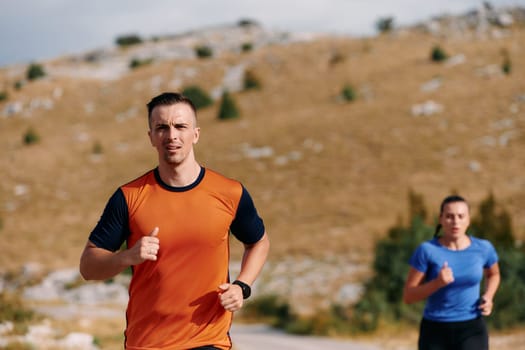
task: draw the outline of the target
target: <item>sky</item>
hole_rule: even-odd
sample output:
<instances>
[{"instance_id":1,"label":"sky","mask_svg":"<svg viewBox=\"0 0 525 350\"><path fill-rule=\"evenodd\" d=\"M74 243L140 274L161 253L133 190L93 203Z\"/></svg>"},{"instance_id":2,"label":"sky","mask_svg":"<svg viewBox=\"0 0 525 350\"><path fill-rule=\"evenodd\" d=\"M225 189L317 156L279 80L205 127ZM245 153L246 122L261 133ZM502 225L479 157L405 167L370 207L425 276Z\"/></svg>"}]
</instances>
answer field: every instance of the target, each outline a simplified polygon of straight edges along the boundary
<instances>
[{"instance_id":1,"label":"sky","mask_svg":"<svg viewBox=\"0 0 525 350\"><path fill-rule=\"evenodd\" d=\"M269 0L89 0L0 0L0 67L13 64L36 62L64 55L77 54L113 46L116 38L123 35L136 34L145 39L158 35L182 33L186 31L226 24L235 24L241 19L255 20L266 28L285 31L330 33L357 36L372 35L376 33L376 23L379 18L394 17L394 25L414 24L440 14L459 14L480 7L484 1L476 0ZM525 0L493 0L488 2L495 7L510 6L525 6Z\"/></svg>"}]
</instances>

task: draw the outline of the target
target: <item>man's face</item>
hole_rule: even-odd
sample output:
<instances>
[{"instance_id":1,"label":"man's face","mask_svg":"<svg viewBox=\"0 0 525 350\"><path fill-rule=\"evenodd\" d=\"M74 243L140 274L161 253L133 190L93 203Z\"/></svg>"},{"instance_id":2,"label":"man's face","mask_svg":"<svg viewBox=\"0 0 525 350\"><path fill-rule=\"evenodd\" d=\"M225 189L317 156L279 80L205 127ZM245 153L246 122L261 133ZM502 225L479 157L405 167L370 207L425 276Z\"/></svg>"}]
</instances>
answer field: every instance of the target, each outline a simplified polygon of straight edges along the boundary
<instances>
[{"instance_id":1,"label":"man's face","mask_svg":"<svg viewBox=\"0 0 525 350\"><path fill-rule=\"evenodd\" d=\"M176 165L183 163L190 156L193 160L193 145L197 143L200 129L196 125L196 118L190 106L184 103L179 103L171 105L163 105L155 107L151 114L149 135L152 146L157 149L159 156L159 162L164 161L169 164Z\"/></svg>"}]
</instances>

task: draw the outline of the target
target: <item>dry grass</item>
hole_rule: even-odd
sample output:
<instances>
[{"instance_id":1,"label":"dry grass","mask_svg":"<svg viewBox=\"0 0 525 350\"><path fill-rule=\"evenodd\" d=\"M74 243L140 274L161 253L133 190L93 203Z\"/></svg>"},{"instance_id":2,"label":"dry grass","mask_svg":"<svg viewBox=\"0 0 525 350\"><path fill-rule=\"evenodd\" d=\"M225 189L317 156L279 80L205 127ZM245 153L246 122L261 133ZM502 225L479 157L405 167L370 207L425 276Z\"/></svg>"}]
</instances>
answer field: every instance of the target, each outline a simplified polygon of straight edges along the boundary
<instances>
[{"instance_id":1,"label":"dry grass","mask_svg":"<svg viewBox=\"0 0 525 350\"><path fill-rule=\"evenodd\" d=\"M240 120L220 122L216 119L217 105L201 112L199 118L202 130L201 141L196 150L202 164L241 180L250 190L265 221L273 244L271 259L290 254L342 254L356 250L369 257L374 240L406 212L407 194L410 188L424 195L429 211L434 214L441 198L454 188L476 204L490 192L512 213L517 238L525 238L523 209L525 202L524 158L525 84L523 77L525 57L521 44L525 39L525 31L517 30L503 39L444 39L439 42L451 55L464 54L467 62L456 66L431 63L428 57L436 38L416 33L408 33L371 39L326 39L286 46L272 46L248 54L219 57L212 60L165 62L135 70L118 81L107 82L53 77L28 84L19 92L10 92L10 99L29 102L31 98L50 96L56 87L62 87L63 93L51 110L38 110L29 115L0 119L0 165L2 172L0 217L3 221L0 267L4 270L16 268L29 261L39 261L49 268L76 265L88 233L96 222L109 195L121 184L141 174L156 164L156 156L146 137L145 104L154 94L173 88L172 79L189 66L197 73L183 84L196 84L208 90L220 85L225 67L245 62L262 80L263 90L234 94L243 116ZM501 63L501 48L509 50L513 66L512 75L484 77L477 74L481 68ZM410 106L433 99L444 106L443 113L427 117L412 117ZM255 147L268 146L273 148L275 156L268 159L247 159L242 156L241 146L246 143ZM510 129L517 134L505 147L484 145L481 140L486 136L496 138ZM351 84L359 93L358 100L350 104L338 103L337 96L345 84ZM41 135L41 143L24 147L21 136L31 126ZM421 85L438 76L443 85L435 92L421 92ZM279 166L274 159L299 151L302 159ZM493 124L505 119L513 119L513 127L499 129ZM18 185L28 186L28 194L15 196L14 189ZM96 142L102 144L103 154L98 158L91 153ZM0 72L7 87L15 80L5 71ZM468 169L472 160L482 165L478 173ZM329 63L336 53L344 60L335 64ZM159 83L153 87L152 77L157 77ZM318 152L311 145L323 146Z\"/></svg>"}]
</instances>

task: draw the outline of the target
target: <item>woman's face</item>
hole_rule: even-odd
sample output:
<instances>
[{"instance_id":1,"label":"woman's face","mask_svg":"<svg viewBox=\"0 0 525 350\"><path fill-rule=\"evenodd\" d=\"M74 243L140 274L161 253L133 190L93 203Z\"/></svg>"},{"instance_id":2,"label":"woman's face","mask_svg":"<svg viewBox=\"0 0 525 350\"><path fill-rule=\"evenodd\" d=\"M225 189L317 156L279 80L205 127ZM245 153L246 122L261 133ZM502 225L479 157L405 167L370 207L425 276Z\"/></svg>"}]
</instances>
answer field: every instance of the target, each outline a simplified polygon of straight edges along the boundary
<instances>
[{"instance_id":1,"label":"woman's face","mask_svg":"<svg viewBox=\"0 0 525 350\"><path fill-rule=\"evenodd\" d=\"M459 201L446 204L440 217L440 223L444 232L444 236L448 238L453 239L460 237L466 234L467 229L470 223L469 207L468 207L467 203Z\"/></svg>"}]
</instances>

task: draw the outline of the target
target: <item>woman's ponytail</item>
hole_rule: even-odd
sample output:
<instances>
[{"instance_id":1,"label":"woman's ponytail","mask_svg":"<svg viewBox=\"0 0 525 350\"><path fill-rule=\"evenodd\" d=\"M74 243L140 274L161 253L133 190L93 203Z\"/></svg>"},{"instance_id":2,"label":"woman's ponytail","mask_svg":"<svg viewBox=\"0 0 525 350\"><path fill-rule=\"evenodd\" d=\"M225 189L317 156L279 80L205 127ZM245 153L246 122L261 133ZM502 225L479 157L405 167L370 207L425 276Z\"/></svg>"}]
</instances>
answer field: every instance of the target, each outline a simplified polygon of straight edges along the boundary
<instances>
[{"instance_id":1,"label":"woman's ponytail","mask_svg":"<svg viewBox=\"0 0 525 350\"><path fill-rule=\"evenodd\" d=\"M434 238L437 238L439 236L439 232L442 226L441 224L437 224L436 227L434 235Z\"/></svg>"}]
</instances>

